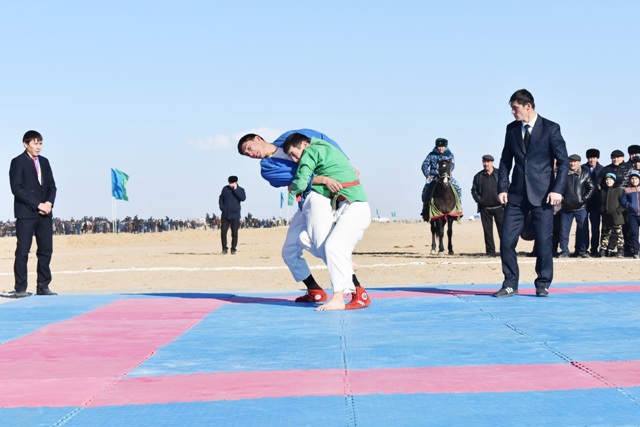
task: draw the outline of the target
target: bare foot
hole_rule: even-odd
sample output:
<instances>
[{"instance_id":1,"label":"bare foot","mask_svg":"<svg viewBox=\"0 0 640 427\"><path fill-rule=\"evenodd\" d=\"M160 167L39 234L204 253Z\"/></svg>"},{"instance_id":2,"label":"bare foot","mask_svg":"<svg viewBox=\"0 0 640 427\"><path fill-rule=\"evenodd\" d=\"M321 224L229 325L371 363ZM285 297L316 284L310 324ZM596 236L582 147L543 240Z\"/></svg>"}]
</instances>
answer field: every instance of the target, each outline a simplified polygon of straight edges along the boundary
<instances>
[{"instance_id":1,"label":"bare foot","mask_svg":"<svg viewBox=\"0 0 640 427\"><path fill-rule=\"evenodd\" d=\"M341 310L345 310L344 294L340 293L334 293L331 299L326 303L316 308L316 311Z\"/></svg>"},{"instance_id":2,"label":"bare foot","mask_svg":"<svg viewBox=\"0 0 640 427\"><path fill-rule=\"evenodd\" d=\"M354 272L354 273L358 271L359 266L356 262L352 262L352 268Z\"/></svg>"}]
</instances>

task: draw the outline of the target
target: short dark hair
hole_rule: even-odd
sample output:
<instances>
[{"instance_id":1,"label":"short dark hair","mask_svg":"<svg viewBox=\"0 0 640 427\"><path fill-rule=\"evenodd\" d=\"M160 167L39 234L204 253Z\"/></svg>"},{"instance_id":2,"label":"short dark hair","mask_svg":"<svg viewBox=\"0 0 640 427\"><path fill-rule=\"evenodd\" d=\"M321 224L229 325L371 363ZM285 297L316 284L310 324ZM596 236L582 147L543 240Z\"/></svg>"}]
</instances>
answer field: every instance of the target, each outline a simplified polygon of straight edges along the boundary
<instances>
[{"instance_id":1,"label":"short dark hair","mask_svg":"<svg viewBox=\"0 0 640 427\"><path fill-rule=\"evenodd\" d=\"M24 134L23 139L23 143L29 143L33 140L35 140L42 141L43 139L42 135L38 132L34 130L29 130Z\"/></svg>"},{"instance_id":2,"label":"short dark hair","mask_svg":"<svg viewBox=\"0 0 640 427\"><path fill-rule=\"evenodd\" d=\"M234 183L238 182L238 177L233 175L228 177L228 183Z\"/></svg>"},{"instance_id":3,"label":"short dark hair","mask_svg":"<svg viewBox=\"0 0 640 427\"><path fill-rule=\"evenodd\" d=\"M515 92L514 92L509 101L509 105L515 102L525 107L527 103L531 104L531 108L535 109L535 104L533 95L529 91L525 89L521 89Z\"/></svg>"},{"instance_id":4,"label":"short dark hair","mask_svg":"<svg viewBox=\"0 0 640 427\"><path fill-rule=\"evenodd\" d=\"M254 139L260 135L254 134L255 133L250 133L245 135L241 138L240 139L238 143L238 150L239 154L244 155L242 148L243 144Z\"/></svg>"},{"instance_id":5,"label":"short dark hair","mask_svg":"<svg viewBox=\"0 0 640 427\"><path fill-rule=\"evenodd\" d=\"M285 154L290 150L291 147L300 147L301 143L304 142L310 143L310 139L306 136L300 133L296 132L291 134L287 137L282 145L282 148Z\"/></svg>"}]
</instances>

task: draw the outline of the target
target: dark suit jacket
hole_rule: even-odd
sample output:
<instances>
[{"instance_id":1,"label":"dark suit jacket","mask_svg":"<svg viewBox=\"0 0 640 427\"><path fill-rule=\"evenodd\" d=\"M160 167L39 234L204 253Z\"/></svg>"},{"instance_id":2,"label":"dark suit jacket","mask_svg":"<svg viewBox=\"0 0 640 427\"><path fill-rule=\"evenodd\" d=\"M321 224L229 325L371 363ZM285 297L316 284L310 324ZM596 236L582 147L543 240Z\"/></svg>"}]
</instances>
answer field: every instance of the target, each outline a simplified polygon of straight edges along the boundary
<instances>
[{"instance_id":1,"label":"dark suit jacket","mask_svg":"<svg viewBox=\"0 0 640 427\"><path fill-rule=\"evenodd\" d=\"M39 162L42 178L42 185L39 183L37 173L31 156L26 151L12 160L9 173L11 190L14 196L14 214L16 218L36 218L40 216L38 212L38 204L49 201L52 205L54 204L57 190L51 168L47 159L43 156L39 156Z\"/></svg>"},{"instance_id":2,"label":"dark suit jacket","mask_svg":"<svg viewBox=\"0 0 640 427\"><path fill-rule=\"evenodd\" d=\"M521 121L514 121L507 126L504 146L499 164L498 193L508 192L508 202L518 205L526 198L534 206L542 206L546 201L547 195L551 192L564 194L568 173L568 156L565 142L561 134L559 125L538 115L530 136L529 149L525 152ZM554 173L554 158L557 162L557 173ZM513 169L513 174L510 182L509 175Z\"/></svg>"}]
</instances>

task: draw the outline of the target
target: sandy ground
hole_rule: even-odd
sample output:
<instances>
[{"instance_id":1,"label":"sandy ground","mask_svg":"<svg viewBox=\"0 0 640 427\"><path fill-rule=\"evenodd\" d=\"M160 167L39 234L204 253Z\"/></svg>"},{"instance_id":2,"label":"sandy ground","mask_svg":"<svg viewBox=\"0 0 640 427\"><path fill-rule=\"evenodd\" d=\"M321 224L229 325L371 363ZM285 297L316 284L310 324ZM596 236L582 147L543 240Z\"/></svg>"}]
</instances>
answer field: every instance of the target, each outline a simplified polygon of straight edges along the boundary
<instances>
[{"instance_id":1,"label":"sandy ground","mask_svg":"<svg viewBox=\"0 0 640 427\"><path fill-rule=\"evenodd\" d=\"M280 256L280 249L288 228L280 228L240 230L238 254L221 255L219 232L211 229L142 234L54 236L53 279L51 289L61 294L184 292L294 292L304 286L293 281ZM480 221L464 221L454 225L454 255L430 256L431 232L425 223L373 223L355 250L354 261L359 265L358 276L364 287L398 287L449 284L501 284L502 276L499 258L484 258L484 245ZM635 259L564 259L555 261L555 282L637 281L640 263ZM15 237L0 238L0 290L9 291L13 289L13 255L15 248ZM530 286L535 277L534 259L522 256L518 259L521 267L521 286ZM323 287L330 288L327 270L321 261L305 254L314 275ZM36 263L34 243L29 264L29 291L34 293ZM520 241L518 252L531 251L532 243Z\"/></svg>"}]
</instances>

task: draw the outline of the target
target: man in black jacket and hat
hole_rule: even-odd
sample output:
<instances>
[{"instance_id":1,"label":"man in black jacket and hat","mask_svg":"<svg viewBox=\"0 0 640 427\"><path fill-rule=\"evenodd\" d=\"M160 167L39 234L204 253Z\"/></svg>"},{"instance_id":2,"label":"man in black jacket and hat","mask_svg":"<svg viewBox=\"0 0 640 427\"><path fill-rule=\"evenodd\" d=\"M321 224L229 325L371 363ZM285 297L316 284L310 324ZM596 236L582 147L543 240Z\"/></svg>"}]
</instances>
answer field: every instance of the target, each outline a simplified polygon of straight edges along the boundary
<instances>
[{"instance_id":1,"label":"man in black jacket and hat","mask_svg":"<svg viewBox=\"0 0 640 427\"><path fill-rule=\"evenodd\" d=\"M588 217L591 231L590 246L590 257L599 257L600 231L600 206L599 191L600 189L598 179L603 168L599 162L600 152L598 149L592 148L586 151L587 162L582 164L581 168L589 173L591 179L595 189L591 197L587 201L586 210Z\"/></svg>"},{"instance_id":2,"label":"man in black jacket and hat","mask_svg":"<svg viewBox=\"0 0 640 427\"><path fill-rule=\"evenodd\" d=\"M222 254L227 254L229 249L227 243L227 235L229 227L231 227L232 240L231 247L231 254L233 255L237 253L238 233L240 224L241 212L241 202L246 200L245 190L238 185L238 176L230 176L228 179L228 185L223 188L219 198L219 205L221 212L221 232Z\"/></svg>"}]
</instances>

